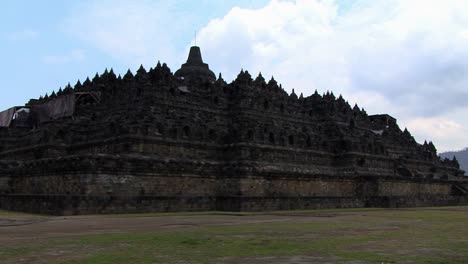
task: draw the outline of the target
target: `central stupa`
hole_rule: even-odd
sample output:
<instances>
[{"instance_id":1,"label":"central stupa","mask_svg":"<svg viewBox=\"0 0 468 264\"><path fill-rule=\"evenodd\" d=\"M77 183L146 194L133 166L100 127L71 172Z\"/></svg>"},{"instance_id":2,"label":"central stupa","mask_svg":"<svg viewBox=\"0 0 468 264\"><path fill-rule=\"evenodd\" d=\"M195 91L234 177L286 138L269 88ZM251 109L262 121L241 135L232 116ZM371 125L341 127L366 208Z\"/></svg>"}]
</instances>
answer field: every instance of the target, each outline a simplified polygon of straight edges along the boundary
<instances>
[{"instance_id":1,"label":"central stupa","mask_svg":"<svg viewBox=\"0 0 468 264\"><path fill-rule=\"evenodd\" d=\"M192 46L190 49L189 55L186 63L182 64L181 69L177 70L174 75L178 78L183 78L184 80L188 80L201 79L205 81L215 81L216 77L214 73L210 70L208 64L203 62L201 52L199 46Z\"/></svg>"}]
</instances>

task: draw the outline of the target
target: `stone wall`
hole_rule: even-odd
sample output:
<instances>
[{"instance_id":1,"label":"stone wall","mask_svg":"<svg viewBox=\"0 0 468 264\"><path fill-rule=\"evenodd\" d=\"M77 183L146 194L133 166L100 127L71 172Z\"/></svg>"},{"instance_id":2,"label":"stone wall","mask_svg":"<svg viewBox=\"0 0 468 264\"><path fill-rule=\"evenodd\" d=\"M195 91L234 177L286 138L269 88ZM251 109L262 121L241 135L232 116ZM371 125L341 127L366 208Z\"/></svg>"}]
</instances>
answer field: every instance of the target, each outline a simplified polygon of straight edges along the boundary
<instances>
[{"instance_id":1,"label":"stone wall","mask_svg":"<svg viewBox=\"0 0 468 264\"><path fill-rule=\"evenodd\" d=\"M196 161L178 162L165 161L156 158L146 159L128 157L82 156L44 161L11 170L3 169L0 178L0 208L11 210L60 215L65 214L126 213L147 212L224 210L233 211L251 211L363 207L397 207L459 205L468 204L467 195L453 194L453 186L460 183L447 180L405 179L394 177L356 176L333 176L304 174L300 171L287 174L267 173L249 174L247 164L239 164L238 171L225 172L226 164L214 163L202 164Z\"/></svg>"}]
</instances>

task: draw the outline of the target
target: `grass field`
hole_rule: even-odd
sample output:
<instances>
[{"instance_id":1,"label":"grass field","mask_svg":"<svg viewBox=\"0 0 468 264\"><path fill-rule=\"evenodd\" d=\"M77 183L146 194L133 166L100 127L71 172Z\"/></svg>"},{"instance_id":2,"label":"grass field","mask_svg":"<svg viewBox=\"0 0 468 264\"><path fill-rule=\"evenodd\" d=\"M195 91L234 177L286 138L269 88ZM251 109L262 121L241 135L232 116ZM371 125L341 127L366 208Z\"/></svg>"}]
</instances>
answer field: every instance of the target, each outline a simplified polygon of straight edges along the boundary
<instances>
[{"instance_id":1,"label":"grass field","mask_svg":"<svg viewBox=\"0 0 468 264\"><path fill-rule=\"evenodd\" d=\"M427 263L431 264L468 263L468 207L448 207L446 208L325 210L238 214L217 213L128 215L116 216L99 216L59 218L45 218L43 222L17 226L0 226L0 263L100 263L110 263L270 263ZM0 212L0 219L25 219L38 216ZM136 230L132 221L148 226ZM57 232L53 227L61 225L64 231ZM75 231L66 232L68 226L70 230L75 225ZM105 225L114 225L114 229Z\"/></svg>"}]
</instances>

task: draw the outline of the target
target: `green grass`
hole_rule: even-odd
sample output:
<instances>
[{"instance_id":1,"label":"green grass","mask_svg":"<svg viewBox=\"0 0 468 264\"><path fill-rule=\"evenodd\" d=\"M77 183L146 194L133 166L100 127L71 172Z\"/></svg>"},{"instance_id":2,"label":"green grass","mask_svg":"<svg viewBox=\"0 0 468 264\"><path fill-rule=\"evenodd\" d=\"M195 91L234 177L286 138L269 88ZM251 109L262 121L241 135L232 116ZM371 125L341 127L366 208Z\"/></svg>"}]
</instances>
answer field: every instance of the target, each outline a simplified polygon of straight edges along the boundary
<instances>
[{"instance_id":1,"label":"green grass","mask_svg":"<svg viewBox=\"0 0 468 264\"><path fill-rule=\"evenodd\" d=\"M26 263L96 264L125 263L143 264L148 263L221 263L229 259L233 263L243 263L248 258L250 262L265 256L284 258L288 256L315 256L334 263L346 263L354 261L361 263L415 263L444 264L468 263L468 207L458 207L464 210L453 210L430 208L394 210L368 210L364 213L348 214L359 210L325 210L337 214L349 212L336 217L315 217L303 222L287 223L244 224L225 226L188 227L144 232L128 232L108 234L85 235L27 242L17 246L9 245L0 248L0 263L15 263L20 257L30 260ZM59 257L48 257L53 252L62 252ZM321 211L301 211L302 214L325 212Z\"/></svg>"}]
</instances>

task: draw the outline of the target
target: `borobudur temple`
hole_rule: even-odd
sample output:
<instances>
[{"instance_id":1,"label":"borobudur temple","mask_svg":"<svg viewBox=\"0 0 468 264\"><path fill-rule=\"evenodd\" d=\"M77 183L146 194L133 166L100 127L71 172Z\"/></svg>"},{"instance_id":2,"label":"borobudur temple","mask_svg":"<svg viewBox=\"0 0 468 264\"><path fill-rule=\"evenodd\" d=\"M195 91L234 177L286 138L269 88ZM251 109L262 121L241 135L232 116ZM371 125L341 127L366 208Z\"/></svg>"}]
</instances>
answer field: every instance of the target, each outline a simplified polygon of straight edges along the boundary
<instances>
[{"instance_id":1,"label":"borobudur temple","mask_svg":"<svg viewBox=\"0 0 468 264\"><path fill-rule=\"evenodd\" d=\"M255 79L243 69L234 81L228 83L215 75L203 61L199 47L192 47L186 63L173 74L165 63L145 71L141 66L135 74L129 71L121 78L111 70L44 97L30 100L26 105L13 107L0 113L0 209L62 215L79 214L217 210L224 211L256 211L324 208L440 206L468 204L468 183L456 160L440 159L432 142L417 143L407 129L401 130L394 118L387 114L369 115L357 106L351 107L342 96L337 97L331 92L321 95L316 92L308 97L287 92L272 78L267 82L260 73Z\"/></svg>"}]
</instances>

